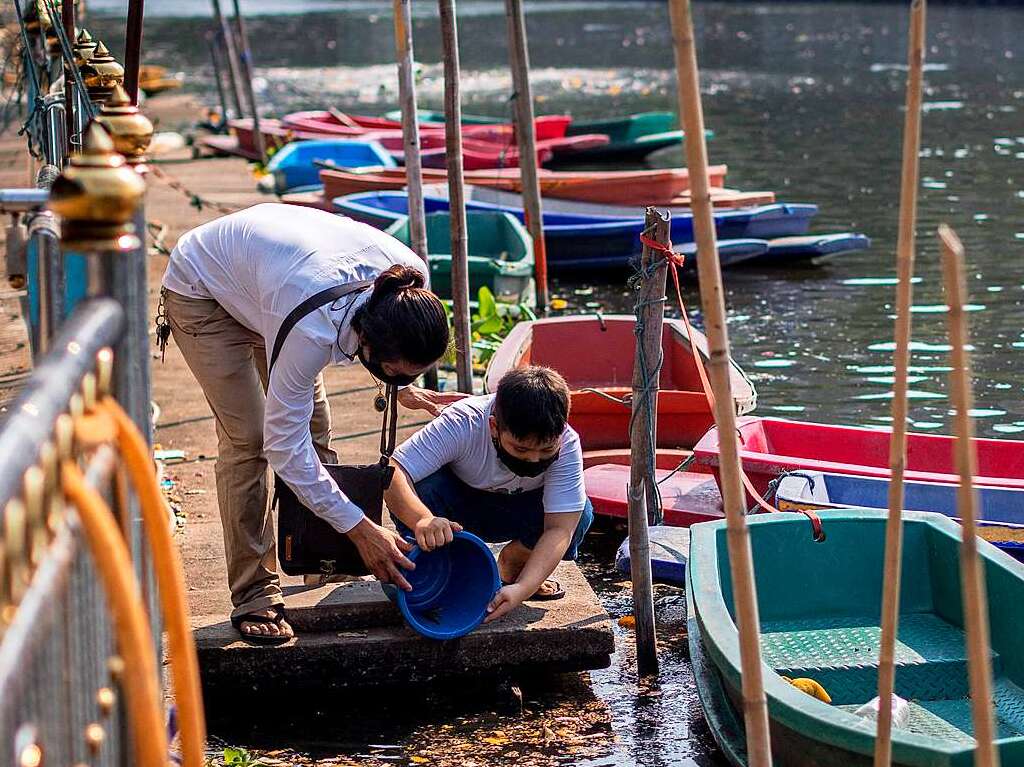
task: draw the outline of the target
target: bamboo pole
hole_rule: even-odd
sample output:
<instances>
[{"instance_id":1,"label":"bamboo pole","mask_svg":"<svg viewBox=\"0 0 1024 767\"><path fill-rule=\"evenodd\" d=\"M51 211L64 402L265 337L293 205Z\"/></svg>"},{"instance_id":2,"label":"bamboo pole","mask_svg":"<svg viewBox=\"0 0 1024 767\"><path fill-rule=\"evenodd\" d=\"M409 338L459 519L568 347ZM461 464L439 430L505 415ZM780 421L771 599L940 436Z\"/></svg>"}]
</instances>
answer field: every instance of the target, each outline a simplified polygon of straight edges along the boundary
<instances>
[{"instance_id":1,"label":"bamboo pole","mask_svg":"<svg viewBox=\"0 0 1024 767\"><path fill-rule=\"evenodd\" d=\"M220 0L211 0L215 18L219 28L226 60L227 59L229 77L228 78L233 105L238 118L243 117L240 94L240 79L233 36L230 28L222 12Z\"/></svg>"},{"instance_id":2,"label":"bamboo pole","mask_svg":"<svg viewBox=\"0 0 1024 767\"><path fill-rule=\"evenodd\" d=\"M516 139L518 147L525 223L533 241L538 309L544 310L548 303L547 264L543 225L541 193L538 176L534 110L532 92L529 76L529 57L523 0L505 0L508 31L510 60L512 72Z\"/></svg>"},{"instance_id":3,"label":"bamboo pole","mask_svg":"<svg viewBox=\"0 0 1024 767\"><path fill-rule=\"evenodd\" d=\"M715 225L707 174L707 156L693 25L689 0L669 0L679 93L679 109L685 132L686 161L690 180L694 230L696 235L699 283L709 351L708 373L714 396L714 412L719 441L720 480L727 523L727 541L741 656L742 699L749 767L764 767L771 764L768 718L763 682L757 598L749 531L745 519L745 502L737 440L736 419L730 382L730 355L720 267L717 256Z\"/></svg>"},{"instance_id":4,"label":"bamboo pole","mask_svg":"<svg viewBox=\"0 0 1024 767\"><path fill-rule=\"evenodd\" d=\"M138 105L139 75L143 34L144 8L145 0L129 0L128 13L126 27L126 36L124 66L124 87L133 105Z\"/></svg>"},{"instance_id":5,"label":"bamboo pole","mask_svg":"<svg viewBox=\"0 0 1024 767\"><path fill-rule=\"evenodd\" d=\"M969 339L968 323L964 307L966 300L966 283L964 273L964 249L955 232L946 225L941 225L938 231L942 252L944 290L949 310L947 314L951 353L950 389L955 412L955 459L960 481L957 493L957 511L962 527L961 560L961 580L964 626L967 640L969 687L976 745L974 764L980 767L999 767L999 754L994 742L995 737L988 609L983 563L979 555L976 520L976 496L972 479L977 473L977 457L974 442L974 429L970 414L973 404L971 359L968 349Z\"/></svg>"},{"instance_id":6,"label":"bamboo pole","mask_svg":"<svg viewBox=\"0 0 1024 767\"><path fill-rule=\"evenodd\" d=\"M910 359L912 284L915 256L915 237L919 180L919 155L922 117L921 112L926 6L925 0L911 0L908 63L897 256L898 284L896 294L896 310L892 417L893 429L890 440L890 477L885 541L878 685L879 708L874 756L874 767L887 767L891 762L892 698L895 679L895 645L898 628L903 534L904 483L908 405L908 389L907 376Z\"/></svg>"},{"instance_id":7,"label":"bamboo pole","mask_svg":"<svg viewBox=\"0 0 1024 767\"><path fill-rule=\"evenodd\" d=\"M223 79L223 74L219 63L220 53L215 43L213 33L207 33L207 43L210 53L218 99L221 109L221 114L220 123L218 126L218 132L225 131L228 117L228 108Z\"/></svg>"},{"instance_id":8,"label":"bamboo pole","mask_svg":"<svg viewBox=\"0 0 1024 767\"><path fill-rule=\"evenodd\" d=\"M402 118L403 144L407 185L410 240L412 250L426 262L428 254L423 193L422 170L417 110L417 100L414 76L414 60L411 13L411 0L393 0L395 43L398 68L399 96Z\"/></svg>"},{"instance_id":9,"label":"bamboo pole","mask_svg":"<svg viewBox=\"0 0 1024 767\"><path fill-rule=\"evenodd\" d=\"M657 674L659 667L656 642L652 576L648 530L649 519L648 506L657 500L655 490L648 481L654 471L655 443L650 436L656 433L656 421L659 375L663 361L662 340L667 269L667 260L645 242L642 252L637 318L640 334L637 339L632 384L632 415L630 423L631 467L628 500L628 527L633 606L635 621L638 675L643 676ZM646 212L645 231L653 240L669 248L670 218L649 207Z\"/></svg>"},{"instance_id":10,"label":"bamboo pole","mask_svg":"<svg viewBox=\"0 0 1024 767\"><path fill-rule=\"evenodd\" d=\"M242 78L252 115L255 146L262 164L267 161L266 149L263 136L260 129L260 121L253 83L253 76L252 55L248 40L244 19L240 7L239 0L233 0L233 5L238 36L238 43L241 47L240 57Z\"/></svg>"},{"instance_id":11,"label":"bamboo pole","mask_svg":"<svg viewBox=\"0 0 1024 767\"><path fill-rule=\"evenodd\" d=\"M460 90L460 69L457 28L454 0L439 0L439 4L444 60L444 93L445 125L451 232L451 248L452 264L451 275L454 325L456 346L456 370L459 391L472 393L472 361L469 304L468 257L468 241L463 168Z\"/></svg>"}]
</instances>

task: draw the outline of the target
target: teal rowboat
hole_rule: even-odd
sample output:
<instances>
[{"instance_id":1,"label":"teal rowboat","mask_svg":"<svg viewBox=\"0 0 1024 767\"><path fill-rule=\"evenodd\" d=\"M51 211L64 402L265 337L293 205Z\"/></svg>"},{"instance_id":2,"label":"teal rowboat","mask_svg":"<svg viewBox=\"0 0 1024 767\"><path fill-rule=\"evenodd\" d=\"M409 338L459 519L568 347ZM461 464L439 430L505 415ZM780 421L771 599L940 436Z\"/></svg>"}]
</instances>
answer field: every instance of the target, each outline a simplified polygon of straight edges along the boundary
<instances>
[{"instance_id":1,"label":"teal rowboat","mask_svg":"<svg viewBox=\"0 0 1024 767\"><path fill-rule=\"evenodd\" d=\"M499 302L533 304L535 299L533 246L529 234L521 223L510 214L501 212L479 212L469 211L467 215L470 296L476 296L480 287L487 286ZM446 212L437 212L426 215L428 258L430 270L431 287L441 298L451 298L451 253L450 215ZM388 228L387 232L406 245L411 245L408 219L403 217Z\"/></svg>"},{"instance_id":2,"label":"teal rowboat","mask_svg":"<svg viewBox=\"0 0 1024 767\"><path fill-rule=\"evenodd\" d=\"M875 723L852 712L876 697L885 511L859 509L820 512L827 540L815 544L806 517L789 512L748 516L761 624L761 646L775 767L853 767L872 764ZM896 693L910 703L906 726L893 729L893 765L922 767L964 767L975 763L959 573L960 527L943 515L906 511L895 685ZM732 610L732 592L724 521L693 525L687 575L689 644L699 697L711 730L728 760L735 765L747 765L741 708L739 641ZM1018 609L1024 602L1024 566L989 544L980 541L991 615L991 642L998 745L1003 765L1024 765L1024 625ZM817 680L833 700L829 705L788 684L782 676Z\"/></svg>"},{"instance_id":3,"label":"teal rowboat","mask_svg":"<svg viewBox=\"0 0 1024 767\"><path fill-rule=\"evenodd\" d=\"M579 163L609 161L642 161L651 153L683 142L683 132L677 128L676 114L670 112L645 112L628 115L588 121L572 121L565 135L605 134L609 136L611 142L606 145L573 151L560 151L549 165L561 163ZM708 130L705 135L709 138L714 134Z\"/></svg>"}]
</instances>

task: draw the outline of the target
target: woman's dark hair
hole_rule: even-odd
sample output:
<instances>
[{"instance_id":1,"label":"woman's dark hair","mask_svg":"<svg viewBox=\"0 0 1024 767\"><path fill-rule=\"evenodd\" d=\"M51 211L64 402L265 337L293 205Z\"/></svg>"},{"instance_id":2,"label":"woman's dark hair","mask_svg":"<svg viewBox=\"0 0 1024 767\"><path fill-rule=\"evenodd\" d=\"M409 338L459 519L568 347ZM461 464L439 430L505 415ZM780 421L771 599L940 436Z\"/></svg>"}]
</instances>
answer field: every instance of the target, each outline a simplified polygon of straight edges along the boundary
<instances>
[{"instance_id":1,"label":"woman's dark hair","mask_svg":"<svg viewBox=\"0 0 1024 767\"><path fill-rule=\"evenodd\" d=\"M548 443L562 435L566 425L570 407L570 393L567 383L561 375L550 368L539 366L527 366L509 371L500 380L497 387L493 412L499 428L512 434L515 438Z\"/></svg>"},{"instance_id":2,"label":"woman's dark hair","mask_svg":"<svg viewBox=\"0 0 1024 767\"><path fill-rule=\"evenodd\" d=\"M433 364L446 353L449 343L449 326L445 308L436 296L424 287L425 281L423 274L410 266L393 265L376 277L371 298L357 310L352 319L352 327L369 347L373 359L382 362L402 361L424 366Z\"/></svg>"}]
</instances>

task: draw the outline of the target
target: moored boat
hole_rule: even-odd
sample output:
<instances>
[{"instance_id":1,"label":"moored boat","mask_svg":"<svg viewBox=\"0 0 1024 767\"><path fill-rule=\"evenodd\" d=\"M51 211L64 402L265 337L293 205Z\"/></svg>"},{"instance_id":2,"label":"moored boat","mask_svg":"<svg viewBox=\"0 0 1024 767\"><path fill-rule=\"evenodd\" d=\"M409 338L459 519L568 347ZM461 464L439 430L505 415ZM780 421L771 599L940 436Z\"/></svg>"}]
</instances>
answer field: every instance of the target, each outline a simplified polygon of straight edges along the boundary
<instances>
[{"instance_id":1,"label":"moored boat","mask_svg":"<svg viewBox=\"0 0 1024 767\"><path fill-rule=\"evenodd\" d=\"M875 722L853 712L876 698L886 512L860 509L821 513L826 540L814 542L802 514L761 514L747 517L761 628L761 654L774 764L780 767L834 767L872 764ZM974 750L959 572L960 527L942 515L907 512L904 523L903 581L895 658L895 693L904 699L906 715L892 730L892 764L901 767L951 767L973 764ZM687 571L688 637L697 690L711 732L731 765L748 764L741 701L740 656L730 569L726 551L725 521L692 526ZM997 744L1004 764L1017 764L1024 753L1024 665L1019 657L1024 647L1024 624L1013 609L994 609L989 612ZM990 605L1015 605L1024 599L1024 566L985 542L979 544ZM832 700L829 704L791 685L784 677L817 681Z\"/></svg>"},{"instance_id":2,"label":"moored boat","mask_svg":"<svg viewBox=\"0 0 1024 767\"><path fill-rule=\"evenodd\" d=\"M855 507L887 509L890 480L880 478L808 471L797 471L782 477L775 492L776 507L783 511L836 509ZM1004 550L1024 552L1024 490L992 487L983 487L976 490L979 504L976 512L979 536ZM904 510L936 512L957 520L957 485L912 481L904 483Z\"/></svg>"},{"instance_id":3,"label":"moored boat","mask_svg":"<svg viewBox=\"0 0 1024 767\"><path fill-rule=\"evenodd\" d=\"M260 180L260 186L264 191L281 194L319 187L321 166L326 164L349 168L374 167L396 167L396 163L378 142L355 139L328 139L289 143L272 156L266 167L267 175Z\"/></svg>"},{"instance_id":4,"label":"moored boat","mask_svg":"<svg viewBox=\"0 0 1024 767\"><path fill-rule=\"evenodd\" d=\"M368 131L401 131L402 127L400 112L393 118L391 112L382 117L354 115L335 110L313 110L292 113L281 119L284 125L301 131L343 135L353 135ZM468 122L463 119L463 136L476 138L483 141L508 143L513 140L511 123L503 122ZM564 115L537 116L534 123L536 140L546 140L565 137L571 118ZM440 121L425 121L420 124L420 132L444 133L444 119Z\"/></svg>"},{"instance_id":5,"label":"moored boat","mask_svg":"<svg viewBox=\"0 0 1024 767\"><path fill-rule=\"evenodd\" d=\"M890 433L884 430L793 421L782 419L747 417L739 420L740 455L744 469L755 490L762 495L768 491L770 483L786 472L811 470L832 473L885 478L890 476L888 456ZM953 459L954 436L911 433L907 435L907 461L906 480L954 484L958 481ZM1024 441L973 439L978 455L978 469L974 481L976 486L1024 489ZM699 464L718 474L718 430L710 429L693 449Z\"/></svg>"},{"instance_id":6,"label":"moored boat","mask_svg":"<svg viewBox=\"0 0 1024 767\"><path fill-rule=\"evenodd\" d=\"M515 326L492 357L485 376L485 389L494 391L500 378L511 369L530 364L544 365L555 369L565 377L572 393L570 423L579 434L584 451L628 448L631 406L627 396L631 393L635 348L635 317L582 315L552 318L520 323ZM662 344L665 360L660 379L657 444L659 448L689 448L704 434L714 420L704 392L685 325L681 320L665 319ZM743 371L733 362L730 376L737 412L741 414L751 411L756 403L756 392ZM694 343L702 358L707 359L707 341L698 330L693 329Z\"/></svg>"},{"instance_id":7,"label":"moored boat","mask_svg":"<svg viewBox=\"0 0 1024 767\"><path fill-rule=\"evenodd\" d=\"M610 140L607 145L563 154L561 160L566 162L641 161L653 152L681 143L685 134L677 128L676 114L669 112L644 112L593 120L573 121L567 131L567 136L589 133L599 133L608 135ZM711 131L706 131L708 138L713 135Z\"/></svg>"},{"instance_id":8,"label":"moored boat","mask_svg":"<svg viewBox=\"0 0 1024 767\"><path fill-rule=\"evenodd\" d=\"M468 259L470 295L475 297L481 287L487 286L500 302L532 304L535 300L533 248L530 236L521 223L509 214L472 211L467 213ZM437 212L426 215L427 246L432 290L443 298L451 298L451 220L448 212ZM406 245L412 244L407 217L388 228L387 232Z\"/></svg>"},{"instance_id":9,"label":"moored boat","mask_svg":"<svg viewBox=\"0 0 1024 767\"><path fill-rule=\"evenodd\" d=\"M807 263L818 264L833 258L867 249L872 243L866 235L855 233L831 233L829 234L813 234L776 238L769 241L768 253L755 261L759 265L774 265Z\"/></svg>"}]
</instances>

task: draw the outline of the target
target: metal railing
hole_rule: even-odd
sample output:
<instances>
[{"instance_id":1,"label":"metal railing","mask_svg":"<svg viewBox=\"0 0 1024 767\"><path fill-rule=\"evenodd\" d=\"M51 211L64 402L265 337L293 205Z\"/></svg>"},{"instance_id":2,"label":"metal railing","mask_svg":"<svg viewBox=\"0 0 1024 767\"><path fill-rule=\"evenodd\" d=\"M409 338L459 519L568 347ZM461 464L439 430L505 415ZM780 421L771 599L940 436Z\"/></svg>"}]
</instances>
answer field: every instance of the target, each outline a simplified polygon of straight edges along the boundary
<instances>
[{"instance_id":1,"label":"metal railing","mask_svg":"<svg viewBox=\"0 0 1024 767\"><path fill-rule=\"evenodd\" d=\"M0 429L0 635L0 764L37 764L119 766L133 763L120 685L124 665L115 646L113 625L101 582L75 514L64 501L58 470L60 462L74 456L83 467L88 481L121 517L122 529L129 529L116 452L106 445L79 456L73 447L72 416L82 411L84 391L95 390L99 359L124 336L125 320L121 306L108 298L85 301L66 322L49 352L39 359L35 370ZM146 589L149 616L159 615L154 589ZM142 545L131 550L139 568Z\"/></svg>"}]
</instances>

